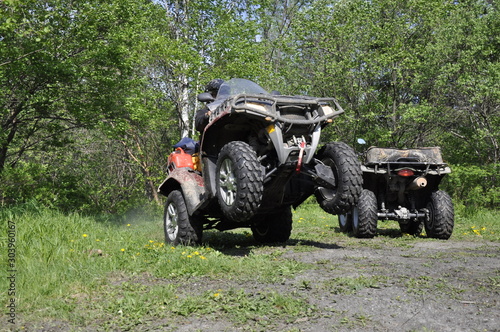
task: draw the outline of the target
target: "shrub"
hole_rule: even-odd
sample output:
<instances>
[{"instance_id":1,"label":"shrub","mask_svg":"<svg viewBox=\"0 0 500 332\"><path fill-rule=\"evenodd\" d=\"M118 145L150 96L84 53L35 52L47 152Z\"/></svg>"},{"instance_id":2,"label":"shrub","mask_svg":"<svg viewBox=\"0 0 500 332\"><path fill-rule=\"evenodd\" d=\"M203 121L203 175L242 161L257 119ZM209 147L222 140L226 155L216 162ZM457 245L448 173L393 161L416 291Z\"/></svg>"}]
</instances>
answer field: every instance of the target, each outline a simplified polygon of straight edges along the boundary
<instances>
[{"instance_id":1,"label":"shrub","mask_svg":"<svg viewBox=\"0 0 500 332\"><path fill-rule=\"evenodd\" d=\"M500 193L499 184L500 164L491 164L482 166L472 165L450 165L452 172L443 179L442 185L442 189L446 191L457 201L464 205L467 210L475 210L482 207L495 209L500 207Z\"/></svg>"}]
</instances>

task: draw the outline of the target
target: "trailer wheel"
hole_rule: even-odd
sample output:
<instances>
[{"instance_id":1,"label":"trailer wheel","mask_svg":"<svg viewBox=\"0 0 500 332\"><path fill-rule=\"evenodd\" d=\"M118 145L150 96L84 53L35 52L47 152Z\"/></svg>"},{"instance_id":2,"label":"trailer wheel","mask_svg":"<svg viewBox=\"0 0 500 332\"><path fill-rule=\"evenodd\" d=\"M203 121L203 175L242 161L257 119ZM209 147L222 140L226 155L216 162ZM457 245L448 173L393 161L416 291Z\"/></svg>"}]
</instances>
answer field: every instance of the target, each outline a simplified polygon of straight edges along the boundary
<instances>
[{"instance_id":1,"label":"trailer wheel","mask_svg":"<svg viewBox=\"0 0 500 332\"><path fill-rule=\"evenodd\" d=\"M351 231L352 231L352 227L353 213L355 211L351 211L344 214L342 214L338 215L339 227L341 231L342 232L347 233Z\"/></svg>"},{"instance_id":2,"label":"trailer wheel","mask_svg":"<svg viewBox=\"0 0 500 332\"><path fill-rule=\"evenodd\" d=\"M403 224L404 223L399 223L401 232L404 233L415 236L417 236L421 234L424 226L424 223L420 220L416 220L418 221L413 221L409 223Z\"/></svg>"},{"instance_id":3,"label":"trailer wheel","mask_svg":"<svg viewBox=\"0 0 500 332\"><path fill-rule=\"evenodd\" d=\"M178 190L173 190L167 197L164 212L164 227L165 239L167 243L171 243L173 245L186 244L184 245L193 244L201 244L203 226L201 220L194 216L189 216L182 193Z\"/></svg>"},{"instance_id":4,"label":"trailer wheel","mask_svg":"<svg viewBox=\"0 0 500 332\"><path fill-rule=\"evenodd\" d=\"M378 218L377 213L377 202L375 194L371 190L364 189L361 193L359 199L357 207L353 210L353 233L356 237L361 238L372 238L375 236L377 228L377 222Z\"/></svg>"},{"instance_id":5,"label":"trailer wheel","mask_svg":"<svg viewBox=\"0 0 500 332\"><path fill-rule=\"evenodd\" d=\"M247 143L240 141L232 141L223 146L219 154L216 166L216 192L220 206L225 216L231 220L237 222L241 222L248 221L255 213L261 204L263 193L263 174L255 152Z\"/></svg>"},{"instance_id":6,"label":"trailer wheel","mask_svg":"<svg viewBox=\"0 0 500 332\"><path fill-rule=\"evenodd\" d=\"M262 216L259 215L257 220L252 224L251 228L254 239L258 242L265 243L286 242L290 237L292 229L292 214L290 206L286 206L278 211L273 213Z\"/></svg>"},{"instance_id":7,"label":"trailer wheel","mask_svg":"<svg viewBox=\"0 0 500 332\"><path fill-rule=\"evenodd\" d=\"M315 195L319 204L323 210L331 214L345 214L355 206L357 202L362 189L362 173L360 164L353 149L343 142L332 142L325 145L319 152L317 158L332 169L335 179L336 189L329 189L321 187L316 190Z\"/></svg>"},{"instance_id":8,"label":"trailer wheel","mask_svg":"<svg viewBox=\"0 0 500 332\"><path fill-rule=\"evenodd\" d=\"M454 223L454 210L451 198L446 192L439 190L432 193L427 208L429 212L429 215L425 222L425 228L427 236L430 237L440 239L449 239L452 234Z\"/></svg>"}]
</instances>

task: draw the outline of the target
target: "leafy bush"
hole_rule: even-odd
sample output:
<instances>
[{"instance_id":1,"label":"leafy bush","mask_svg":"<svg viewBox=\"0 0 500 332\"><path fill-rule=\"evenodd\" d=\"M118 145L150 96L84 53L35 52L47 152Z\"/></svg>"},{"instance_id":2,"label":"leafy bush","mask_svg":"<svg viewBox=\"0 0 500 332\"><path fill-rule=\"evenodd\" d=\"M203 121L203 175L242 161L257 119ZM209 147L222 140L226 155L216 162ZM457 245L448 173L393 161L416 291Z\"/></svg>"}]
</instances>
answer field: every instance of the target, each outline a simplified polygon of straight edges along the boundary
<instances>
[{"instance_id":1,"label":"leafy bush","mask_svg":"<svg viewBox=\"0 0 500 332\"><path fill-rule=\"evenodd\" d=\"M499 208L500 204L500 191L499 184L500 164L492 164L483 166L469 165L451 165L452 173L446 176L443 180L442 185L442 189L446 191L457 201L464 205L467 210L474 211L481 207L492 208Z\"/></svg>"},{"instance_id":2,"label":"leafy bush","mask_svg":"<svg viewBox=\"0 0 500 332\"><path fill-rule=\"evenodd\" d=\"M57 166L46 164L21 162L14 168L7 167L2 171L0 185L0 206L12 206L27 202L34 201L44 206L59 209L66 212L80 212L93 214L102 212L120 215L139 207L149 205L149 200L144 194L143 183L138 180L126 184L114 182L112 176L100 173L96 167L93 171L90 164L86 169L82 167L68 167L68 165Z\"/></svg>"}]
</instances>

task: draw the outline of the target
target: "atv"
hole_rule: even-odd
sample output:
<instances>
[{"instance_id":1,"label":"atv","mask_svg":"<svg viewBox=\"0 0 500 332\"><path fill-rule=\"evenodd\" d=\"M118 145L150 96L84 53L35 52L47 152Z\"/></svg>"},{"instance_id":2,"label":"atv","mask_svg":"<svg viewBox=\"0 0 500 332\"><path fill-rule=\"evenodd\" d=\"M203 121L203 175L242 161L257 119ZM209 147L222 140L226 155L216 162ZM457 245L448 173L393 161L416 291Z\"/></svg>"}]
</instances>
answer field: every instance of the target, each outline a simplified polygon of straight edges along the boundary
<instances>
[{"instance_id":1,"label":"atv","mask_svg":"<svg viewBox=\"0 0 500 332\"><path fill-rule=\"evenodd\" d=\"M449 195L438 188L443 177L452 171L443 161L439 147L434 147L411 149L403 149L371 147L366 151L362 165L363 179L363 189L360 195L358 203L351 211L339 215L339 227L342 232L351 232L358 238L372 238L376 233L378 220L393 220L398 222L402 233L407 233L411 235L420 235L424 227L428 237L443 239L447 239L451 236L454 225L454 210L452 201Z\"/></svg>"},{"instance_id":2,"label":"atv","mask_svg":"<svg viewBox=\"0 0 500 332\"><path fill-rule=\"evenodd\" d=\"M339 214L350 210L356 204L362 188L361 166L353 149L343 142L331 142L318 149L322 129L344 112L335 98L319 98L304 96L288 96L269 93L257 84L245 79L232 79L222 84L215 99L208 93L199 94L197 99L207 104L211 112L208 124L202 133L199 147L187 153L181 145L170 155L167 168L168 176L158 188L159 193L167 197L164 212L164 226L166 242L173 244L200 244L203 230L209 229L226 230L244 227L250 228L256 241L263 243L284 242L290 238L292 227L292 210L314 194L320 206L330 214Z\"/></svg>"}]
</instances>

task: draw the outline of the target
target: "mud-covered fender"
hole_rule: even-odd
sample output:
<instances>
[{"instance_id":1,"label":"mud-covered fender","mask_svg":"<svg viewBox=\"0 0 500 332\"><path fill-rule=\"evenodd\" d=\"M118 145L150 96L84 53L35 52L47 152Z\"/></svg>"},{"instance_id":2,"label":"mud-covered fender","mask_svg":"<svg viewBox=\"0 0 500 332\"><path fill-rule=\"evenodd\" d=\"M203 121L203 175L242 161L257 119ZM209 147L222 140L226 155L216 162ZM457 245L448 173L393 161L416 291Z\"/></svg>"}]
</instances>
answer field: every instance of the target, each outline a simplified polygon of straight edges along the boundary
<instances>
[{"instance_id":1,"label":"mud-covered fender","mask_svg":"<svg viewBox=\"0 0 500 332\"><path fill-rule=\"evenodd\" d=\"M200 174L189 168L178 168L171 171L168 176L158 188L158 192L167 197L173 190L181 190L184 198L189 215L192 215L196 210L206 199L206 192L203 178Z\"/></svg>"}]
</instances>

